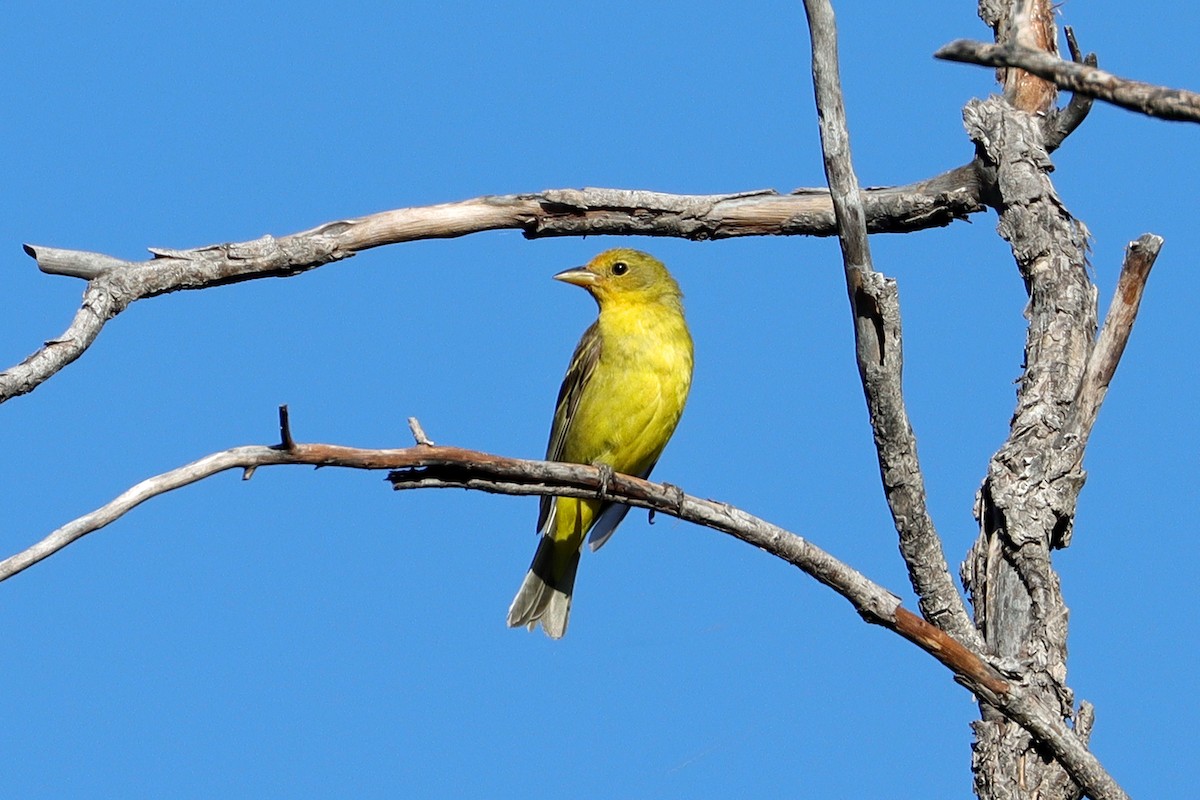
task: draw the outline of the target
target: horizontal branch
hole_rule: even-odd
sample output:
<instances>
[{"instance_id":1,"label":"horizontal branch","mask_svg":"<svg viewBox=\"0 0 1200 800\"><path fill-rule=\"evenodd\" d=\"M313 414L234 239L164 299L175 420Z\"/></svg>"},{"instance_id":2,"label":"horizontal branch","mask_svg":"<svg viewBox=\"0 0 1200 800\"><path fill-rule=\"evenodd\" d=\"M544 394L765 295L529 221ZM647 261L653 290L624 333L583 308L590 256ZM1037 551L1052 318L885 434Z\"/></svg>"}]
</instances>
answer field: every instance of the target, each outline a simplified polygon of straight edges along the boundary
<instances>
[{"instance_id":1,"label":"horizontal branch","mask_svg":"<svg viewBox=\"0 0 1200 800\"><path fill-rule=\"evenodd\" d=\"M796 566L848 600L864 619L900 634L949 668L961 684L987 703L997 707L1044 742L1085 787L1100 786L1107 775L1075 735L1053 715L959 641L904 608L894 594L801 537L729 505L688 495L678 488L619 474L604 477L594 466L514 459L453 447L419 444L411 448L375 450L324 444L297 444L270 446L244 446L221 451L139 483L105 505L57 529L37 544L0 562L1 582L112 522L153 497L231 469L242 469L247 479L258 467L289 464L390 471L388 478L396 489L435 488L465 488L512 495L552 495L606 499L652 510L728 533ZM285 418L281 419L282 439L291 440ZM1102 790L1091 794L1097 798L1120 797Z\"/></svg>"},{"instance_id":2,"label":"horizontal branch","mask_svg":"<svg viewBox=\"0 0 1200 800\"><path fill-rule=\"evenodd\" d=\"M955 40L935 52L934 57L945 60L996 67L1017 67L1067 90L1097 98L1129 110L1169 120L1200 122L1200 94L1187 90L1170 88L1119 77L1088 64L1065 61L1047 52L1013 44L1000 45L968 40Z\"/></svg>"},{"instance_id":3,"label":"horizontal branch","mask_svg":"<svg viewBox=\"0 0 1200 800\"><path fill-rule=\"evenodd\" d=\"M674 517L727 533L788 562L845 597L865 620L895 630L947 665L968 685L992 693L1005 693L1010 685L1000 674L943 632L901 608L899 599L892 593L799 536L730 505L689 495L676 487L616 473L605 482L598 468L582 465L508 458L460 448L423 444L401 449L363 449L337 445L296 443L290 446L244 446L221 451L138 483L107 504L64 525L30 548L0 562L0 581L6 580L114 521L151 498L232 469L242 469L248 478L259 467L287 464L389 471L388 479L395 489L462 488L512 495L551 495L591 498L600 496ZM285 421L282 427L285 439L291 438Z\"/></svg>"},{"instance_id":4,"label":"horizontal branch","mask_svg":"<svg viewBox=\"0 0 1200 800\"><path fill-rule=\"evenodd\" d=\"M518 229L529 238L609 234L665 236L699 240L758 235L832 235L836 233L830 195L823 189L801 189L785 196L769 190L717 195L682 195L618 189L560 189L531 194L482 197L454 203L397 209L354 219L334 221L292 235L183 250L152 248L153 258L143 261L127 261L96 253L33 245L24 248L44 272L90 280L81 307L66 332L50 340L19 364L0 373L0 403L31 391L82 354L90 346L106 322L137 300L180 290L197 289L255 279L296 275L372 248L421 239L448 238L497 229ZM946 225L983 209L979 180L971 163L924 181L900 187L866 190L868 225L873 232L901 232Z\"/></svg>"}]
</instances>

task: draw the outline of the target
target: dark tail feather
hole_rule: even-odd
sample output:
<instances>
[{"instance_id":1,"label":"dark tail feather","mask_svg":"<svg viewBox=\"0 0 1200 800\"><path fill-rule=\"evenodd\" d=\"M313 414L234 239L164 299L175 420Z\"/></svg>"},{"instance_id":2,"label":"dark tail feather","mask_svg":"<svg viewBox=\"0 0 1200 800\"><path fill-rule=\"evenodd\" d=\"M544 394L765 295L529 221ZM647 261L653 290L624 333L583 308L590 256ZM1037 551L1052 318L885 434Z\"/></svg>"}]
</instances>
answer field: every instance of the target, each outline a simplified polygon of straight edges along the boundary
<instances>
[{"instance_id":1,"label":"dark tail feather","mask_svg":"<svg viewBox=\"0 0 1200 800\"><path fill-rule=\"evenodd\" d=\"M580 551L573 552L561 575L556 578L554 566L556 543L550 536L542 536L530 568L509 609L507 624L511 627L526 626L533 631L539 622L548 636L555 639L561 638L565 633L569 616L573 586L580 557Z\"/></svg>"}]
</instances>

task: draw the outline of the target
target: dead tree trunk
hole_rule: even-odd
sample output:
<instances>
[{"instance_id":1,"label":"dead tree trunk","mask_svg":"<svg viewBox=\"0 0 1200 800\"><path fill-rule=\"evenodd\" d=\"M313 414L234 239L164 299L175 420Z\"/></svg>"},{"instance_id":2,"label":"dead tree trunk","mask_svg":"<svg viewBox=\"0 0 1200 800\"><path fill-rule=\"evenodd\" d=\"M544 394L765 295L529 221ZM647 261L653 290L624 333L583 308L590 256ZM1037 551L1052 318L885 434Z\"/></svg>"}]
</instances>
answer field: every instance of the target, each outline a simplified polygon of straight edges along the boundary
<instances>
[{"instance_id":1,"label":"dead tree trunk","mask_svg":"<svg viewBox=\"0 0 1200 800\"><path fill-rule=\"evenodd\" d=\"M998 232L1009 243L1029 297L1025 361L1008 439L991 460L975 506L981 533L963 566L963 579L974 605L975 621L997 666L1018 675L1044 707L1076 725L1076 734L1086 739L1091 711L1076 715L1072 690L1066 684L1066 645L1068 613L1049 552L1067 545L1084 476L1066 433L1095 341L1097 292L1086 274L1086 228L1063 206L1050 180L1046 120L1054 115L1055 87L1021 70L1007 70L1004 97L971 102L964 111L965 124L986 172L994 176L992 203L999 214ZM973 762L976 794L984 800L1075 798L1080 792L1063 768L1036 745L1030 734L986 704L981 704L981 719L976 723ZM1056 53L1055 31L1049 2L1015 0L1003 4L980 2L980 15L995 29L998 43L1013 41Z\"/></svg>"}]
</instances>

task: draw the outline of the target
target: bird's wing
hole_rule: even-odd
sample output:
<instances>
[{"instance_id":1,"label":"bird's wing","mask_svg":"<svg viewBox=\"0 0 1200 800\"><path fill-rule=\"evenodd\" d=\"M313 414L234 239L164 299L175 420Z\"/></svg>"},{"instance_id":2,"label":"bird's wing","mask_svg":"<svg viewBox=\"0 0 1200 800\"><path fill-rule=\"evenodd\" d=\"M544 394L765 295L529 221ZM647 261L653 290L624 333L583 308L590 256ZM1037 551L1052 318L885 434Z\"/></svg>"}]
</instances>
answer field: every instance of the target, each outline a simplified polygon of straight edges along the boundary
<instances>
[{"instance_id":1,"label":"bird's wing","mask_svg":"<svg viewBox=\"0 0 1200 800\"><path fill-rule=\"evenodd\" d=\"M584 333L577 346L560 389L546 452L546 460L555 461L560 460L569 431L585 389L600 359L601 345L598 322L594 322ZM541 499L537 530L544 533L552 526L555 503L555 497L545 496Z\"/></svg>"}]
</instances>

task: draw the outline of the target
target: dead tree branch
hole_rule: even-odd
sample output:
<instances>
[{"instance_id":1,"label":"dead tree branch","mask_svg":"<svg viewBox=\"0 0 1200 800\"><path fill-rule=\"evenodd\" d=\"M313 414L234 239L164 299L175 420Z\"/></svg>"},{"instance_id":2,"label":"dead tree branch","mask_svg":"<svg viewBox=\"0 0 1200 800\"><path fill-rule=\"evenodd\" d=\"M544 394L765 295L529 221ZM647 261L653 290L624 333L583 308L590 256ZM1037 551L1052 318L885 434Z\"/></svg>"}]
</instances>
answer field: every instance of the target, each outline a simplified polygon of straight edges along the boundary
<instances>
[{"instance_id":1,"label":"dead tree branch","mask_svg":"<svg viewBox=\"0 0 1200 800\"><path fill-rule=\"evenodd\" d=\"M1046 134L1045 145L1048 152L1054 152L1062 143L1087 117L1094 103L1094 97L1079 93L1073 93L1067 105L1061 108L1053 109L1043 126ZM1064 31L1070 54L1073 62L1093 67L1098 65L1096 53L1083 54L1079 48L1073 29L1069 26L1065 26Z\"/></svg>"},{"instance_id":2,"label":"dead tree branch","mask_svg":"<svg viewBox=\"0 0 1200 800\"><path fill-rule=\"evenodd\" d=\"M935 58L951 61L997 67L1017 67L1054 84L1060 88L1099 99L1128 110L1168 120L1200 122L1200 94L1187 90L1164 87L1116 76L1090 64L1065 61L1050 53L1017 44L992 44L964 39L951 42L934 53Z\"/></svg>"},{"instance_id":3,"label":"dead tree branch","mask_svg":"<svg viewBox=\"0 0 1200 800\"><path fill-rule=\"evenodd\" d=\"M1000 709L1036 735L1061 760L1081 776L1081 785L1099 787L1091 796L1104 800L1122 796L1105 792L1100 781L1108 776L1075 735L1032 697L955 638L906 610L894 594L799 536L730 505L685 494L676 487L619 474L603 477L597 468L583 465L514 459L453 447L419 444L409 448L376 450L335 445L294 443L290 446L242 446L214 453L189 464L142 481L103 506L64 525L33 546L0 562L0 580L5 580L109 524L151 498L228 470L241 469L247 476L259 467L290 464L389 471L388 479L395 489L462 488L512 495L551 495L595 498L604 490L608 499L655 511L732 535L790 563L847 599L866 621L885 627L917 645L952 671L958 681L984 701ZM287 430L286 417L281 416L281 430Z\"/></svg>"},{"instance_id":4,"label":"dead tree branch","mask_svg":"<svg viewBox=\"0 0 1200 800\"><path fill-rule=\"evenodd\" d=\"M127 261L96 253L30 245L24 248L44 272L89 280L80 308L66 332L50 340L19 364L0 373L0 403L27 393L79 357L93 343L103 325L135 301L175 291L197 289L261 278L293 276L372 248L421 239L456 237L490 230L518 229L529 238L610 234L667 236L699 240L758 235L832 235L836 233L830 197L824 189L800 189L785 196L769 190L717 195L682 195L614 189L560 189L531 194L480 197L456 203L397 209L354 219L336 221L280 238L268 236L248 242L213 245L187 250L151 248L152 260ZM945 225L984 209L973 163L907 186L866 190L868 226L875 232L901 232Z\"/></svg>"},{"instance_id":5,"label":"dead tree branch","mask_svg":"<svg viewBox=\"0 0 1200 800\"><path fill-rule=\"evenodd\" d=\"M1162 238L1152 234L1145 234L1127 246L1117 286L1103 325L1086 360L1074 399L1047 455L1045 471L1066 487L1076 487L1073 494L1069 492L1063 494L1064 509L1074 516L1074 504L1087 476L1082 466L1087 443L1102 404L1129 339L1149 274L1163 243ZM1064 524L1057 527L1052 545L1057 548L1069 547L1073 532L1073 525Z\"/></svg>"},{"instance_id":6,"label":"dead tree branch","mask_svg":"<svg viewBox=\"0 0 1200 800\"><path fill-rule=\"evenodd\" d=\"M979 0L978 15L994 32L995 41L1001 45L1012 45L1035 49L1057 54L1057 31L1054 10L1049 0ZM1004 98L1015 107L1026 111L1045 113L1054 107L1056 96L1055 87L1025 70L1019 68L1001 70L996 79L1002 85Z\"/></svg>"},{"instance_id":7,"label":"dead tree branch","mask_svg":"<svg viewBox=\"0 0 1200 800\"><path fill-rule=\"evenodd\" d=\"M1100 408L1130 337L1149 275L1163 244L1163 238L1147 232L1127 246L1116 289L1103 325L1087 363L1070 416L1063 428L1063 435L1074 439L1080 456L1096 420Z\"/></svg>"},{"instance_id":8,"label":"dead tree branch","mask_svg":"<svg viewBox=\"0 0 1200 800\"><path fill-rule=\"evenodd\" d=\"M0 582L7 579L111 523L149 499L231 469L249 472L270 465L302 465L388 471L394 489L463 488L512 495L549 495L595 498L603 490L608 498L669 515L728 533L791 563L844 596L866 620L905 632L906 636L939 643L953 652L954 667L997 692L1007 691L1007 684L970 652L954 647L923 621L895 622L899 598L802 538L729 505L684 494L675 487L614 473L603 488L599 469L584 465L507 458L455 447L439 446L426 442L402 449L367 449L325 444L292 443L285 411L281 407L281 432L290 444L237 447L221 451L140 482L105 505L62 526L31 547L0 562Z\"/></svg>"},{"instance_id":9,"label":"dead tree branch","mask_svg":"<svg viewBox=\"0 0 1200 800\"><path fill-rule=\"evenodd\" d=\"M953 580L938 535L926 505L926 492L914 436L902 395L902 331L896 283L873 269L867 234L866 217L859 185L851 161L849 137L838 68L836 28L832 8L828 2L805 0L812 42L812 67L826 175L830 185L851 308L854 320L857 362L872 425L882 481L912 585L925 618L977 650L983 645Z\"/></svg>"}]
</instances>

